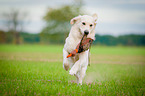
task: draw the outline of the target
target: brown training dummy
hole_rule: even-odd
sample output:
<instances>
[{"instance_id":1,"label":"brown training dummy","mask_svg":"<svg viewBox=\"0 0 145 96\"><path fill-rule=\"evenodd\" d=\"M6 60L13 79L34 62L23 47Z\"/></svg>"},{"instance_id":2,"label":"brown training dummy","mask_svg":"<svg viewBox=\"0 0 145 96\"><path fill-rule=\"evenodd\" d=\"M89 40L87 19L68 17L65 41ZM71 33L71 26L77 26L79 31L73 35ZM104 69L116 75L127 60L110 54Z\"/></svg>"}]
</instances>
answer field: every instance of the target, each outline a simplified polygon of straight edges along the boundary
<instances>
[{"instance_id":1,"label":"brown training dummy","mask_svg":"<svg viewBox=\"0 0 145 96\"><path fill-rule=\"evenodd\" d=\"M67 57L68 58L72 56L75 56L76 53L80 53L85 51L89 49L93 41L93 39L89 38L87 38L87 34L84 34L84 35L81 40L79 44L77 45L76 49L71 52Z\"/></svg>"}]
</instances>

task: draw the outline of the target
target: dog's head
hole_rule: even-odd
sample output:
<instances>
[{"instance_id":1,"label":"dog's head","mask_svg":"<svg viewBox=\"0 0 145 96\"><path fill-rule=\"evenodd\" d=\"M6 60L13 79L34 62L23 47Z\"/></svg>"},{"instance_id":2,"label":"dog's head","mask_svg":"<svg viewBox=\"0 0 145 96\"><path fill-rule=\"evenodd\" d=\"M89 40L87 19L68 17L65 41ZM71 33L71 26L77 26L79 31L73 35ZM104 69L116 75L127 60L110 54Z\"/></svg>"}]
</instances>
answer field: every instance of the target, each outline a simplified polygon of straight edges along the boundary
<instances>
[{"instance_id":1,"label":"dog's head","mask_svg":"<svg viewBox=\"0 0 145 96\"><path fill-rule=\"evenodd\" d=\"M97 14L92 15L94 16L82 15L84 16L78 15L80 16L75 17L72 19L71 19L70 23L73 24L77 24L78 27L80 31L83 35L86 34L87 35L91 33L92 31L93 29L94 31L97 21L96 23L97 19Z\"/></svg>"}]
</instances>

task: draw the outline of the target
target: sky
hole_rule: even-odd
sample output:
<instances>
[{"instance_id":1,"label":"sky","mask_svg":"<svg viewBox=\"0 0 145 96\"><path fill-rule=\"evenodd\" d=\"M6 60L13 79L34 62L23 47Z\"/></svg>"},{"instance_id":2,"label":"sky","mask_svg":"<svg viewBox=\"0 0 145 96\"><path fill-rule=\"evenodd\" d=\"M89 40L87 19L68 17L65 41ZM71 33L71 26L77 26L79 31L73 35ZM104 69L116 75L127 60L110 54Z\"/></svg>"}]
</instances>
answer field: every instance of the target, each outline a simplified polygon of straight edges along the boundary
<instances>
[{"instance_id":1,"label":"sky","mask_svg":"<svg viewBox=\"0 0 145 96\"><path fill-rule=\"evenodd\" d=\"M115 36L127 34L145 34L145 0L83 0L83 5L82 9L87 14L92 15L93 13L97 13L98 15L98 20L96 28L96 34L103 35L113 35ZM4 0L0 0L0 15L6 12L8 12L13 8L21 10L22 12L26 12L28 13L28 17L26 18L29 23L25 24L24 29L24 31L26 31L30 33L38 33L43 29L45 25L45 21L42 19L49 7L50 8L58 8L64 5L68 5L74 3L74 0ZM0 17L0 29L5 30L7 30L7 27L3 24L4 18L5 17Z\"/></svg>"}]
</instances>

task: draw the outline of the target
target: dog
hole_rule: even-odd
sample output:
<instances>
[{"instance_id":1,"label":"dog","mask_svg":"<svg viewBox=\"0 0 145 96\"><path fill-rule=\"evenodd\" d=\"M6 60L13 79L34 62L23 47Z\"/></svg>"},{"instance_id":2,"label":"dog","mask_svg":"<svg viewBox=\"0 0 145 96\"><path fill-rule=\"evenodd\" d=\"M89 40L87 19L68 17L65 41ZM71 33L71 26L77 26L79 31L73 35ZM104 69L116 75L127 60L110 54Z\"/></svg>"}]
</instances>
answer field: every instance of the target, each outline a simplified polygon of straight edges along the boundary
<instances>
[{"instance_id":1,"label":"dog","mask_svg":"<svg viewBox=\"0 0 145 96\"><path fill-rule=\"evenodd\" d=\"M75 76L77 80L77 83L82 85L82 81L86 73L87 68L89 60L89 49L83 52L79 53L78 52L75 56L67 58L68 54L72 52L77 46L80 42L84 34L87 34L87 38L91 38L91 39L95 40L95 29L97 22L96 24L97 20L97 14L95 14L91 16L87 15L82 15L82 16L80 15L71 19L70 23L72 26L69 34L65 41L64 47L63 50L63 68L67 71L68 71L70 67L71 68L69 72L69 74Z\"/></svg>"}]
</instances>

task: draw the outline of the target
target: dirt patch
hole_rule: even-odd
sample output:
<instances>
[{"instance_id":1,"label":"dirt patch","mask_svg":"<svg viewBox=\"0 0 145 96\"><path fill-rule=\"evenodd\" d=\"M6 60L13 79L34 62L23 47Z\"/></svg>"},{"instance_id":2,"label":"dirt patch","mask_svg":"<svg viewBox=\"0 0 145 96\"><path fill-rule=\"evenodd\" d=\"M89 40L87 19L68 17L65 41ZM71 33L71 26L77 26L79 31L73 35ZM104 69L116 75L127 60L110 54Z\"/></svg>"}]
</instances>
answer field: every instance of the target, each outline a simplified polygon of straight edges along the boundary
<instances>
[{"instance_id":1,"label":"dirt patch","mask_svg":"<svg viewBox=\"0 0 145 96\"><path fill-rule=\"evenodd\" d=\"M62 59L62 57L63 59L62 54L58 54L46 53L19 53L21 52L15 53L7 53L1 52L0 55L0 60L13 60L28 61L38 61L53 62L63 62ZM132 55L134 56L128 55L121 56L119 55L93 55L95 54L91 55L91 58L90 63L93 64L145 64L145 56L136 56Z\"/></svg>"}]
</instances>

